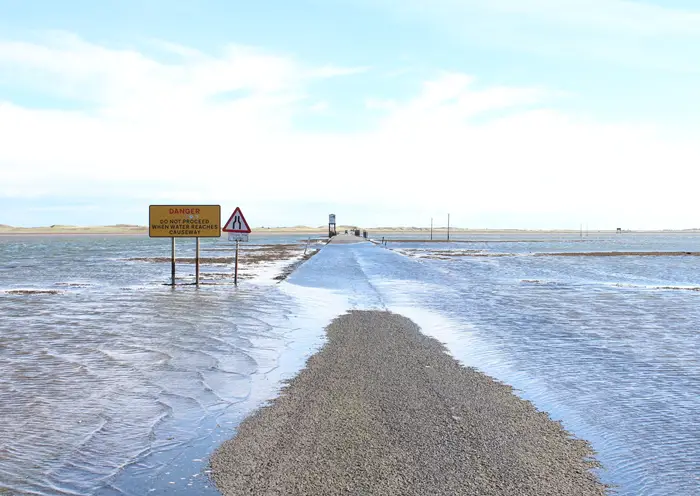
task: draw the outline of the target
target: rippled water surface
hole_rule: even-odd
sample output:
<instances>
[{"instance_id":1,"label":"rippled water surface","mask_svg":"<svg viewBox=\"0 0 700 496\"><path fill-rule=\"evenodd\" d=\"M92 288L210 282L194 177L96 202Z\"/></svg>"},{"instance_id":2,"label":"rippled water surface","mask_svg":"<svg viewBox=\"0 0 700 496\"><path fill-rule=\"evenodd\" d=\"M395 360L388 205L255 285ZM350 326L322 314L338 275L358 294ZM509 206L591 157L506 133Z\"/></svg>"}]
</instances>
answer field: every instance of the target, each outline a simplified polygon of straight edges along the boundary
<instances>
[{"instance_id":1,"label":"rippled water surface","mask_svg":"<svg viewBox=\"0 0 700 496\"><path fill-rule=\"evenodd\" d=\"M389 243L388 249L369 244L326 246L282 284L251 280L236 288L224 280L196 289L191 286L168 287L169 265L129 261L125 258L169 256L169 242L138 237L0 237L0 492L46 494L216 494L207 478L207 457L220 442L232 436L244 415L277 393L281 380L294 374L323 341L322 329L330 319L349 308L384 308L405 314L443 342L458 359L512 385L580 437L591 441L605 467L600 475L623 495L700 495L700 256L536 257L535 253L602 251L700 251L700 238L690 235L630 235L583 238L574 235L520 239L515 236L481 236L472 243ZM203 249L225 250L230 244L203 240ZM182 283L191 280L192 266L177 266ZM193 241L178 244L179 255L192 256ZM47 291L42 294L8 294L17 289ZM203 272L229 271L230 266L204 267ZM514 256L462 256L469 253L506 254ZM296 239L269 238L262 242L290 242Z\"/></svg>"},{"instance_id":2,"label":"rippled water surface","mask_svg":"<svg viewBox=\"0 0 700 496\"><path fill-rule=\"evenodd\" d=\"M321 341L322 328L341 308L319 321L319 312L306 316L303 308L315 306L313 291L283 291L277 284L243 284L237 289L230 282L169 288L170 264L131 262L125 258L169 256L170 242L138 237L0 237L0 292L0 362L0 492L51 494L193 494L214 493L206 475L206 457L219 442L232 436L243 415L276 393L281 379L292 375ZM178 256L192 256L195 241L178 242ZM193 265L179 265L178 282L190 282ZM231 249L230 243L202 241L202 249ZM204 274L233 270L227 265L202 268ZM296 240L277 237L256 242L291 242ZM40 292L36 294L11 294L16 290Z\"/></svg>"},{"instance_id":3,"label":"rippled water surface","mask_svg":"<svg viewBox=\"0 0 700 496\"><path fill-rule=\"evenodd\" d=\"M503 236L484 237L476 243L389 243L387 249L370 246L353 247L351 256L333 247L292 276L292 282L343 289L357 308L384 308L409 316L427 332L447 344L451 352L463 362L516 387L521 395L547 411L578 436L591 441L605 467L600 476L624 495L700 495L700 256L542 257L528 255L556 252L659 251L700 251L700 238L692 235L620 236L601 238L538 239L534 242L504 242ZM447 256L442 259L424 258L435 251L516 254L505 257ZM336 278L324 276L335 267L343 267Z\"/></svg>"}]
</instances>

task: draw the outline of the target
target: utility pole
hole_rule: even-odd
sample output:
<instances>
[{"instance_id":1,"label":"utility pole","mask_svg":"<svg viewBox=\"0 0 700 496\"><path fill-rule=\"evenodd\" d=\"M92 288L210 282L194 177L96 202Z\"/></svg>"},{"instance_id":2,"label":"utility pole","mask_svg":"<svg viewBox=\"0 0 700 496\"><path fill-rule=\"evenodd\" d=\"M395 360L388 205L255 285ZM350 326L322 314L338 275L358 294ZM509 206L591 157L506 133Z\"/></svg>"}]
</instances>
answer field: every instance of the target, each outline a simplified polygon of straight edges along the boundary
<instances>
[{"instance_id":1,"label":"utility pole","mask_svg":"<svg viewBox=\"0 0 700 496\"><path fill-rule=\"evenodd\" d=\"M447 239L449 242L450 238L450 214L448 213L447 231Z\"/></svg>"}]
</instances>

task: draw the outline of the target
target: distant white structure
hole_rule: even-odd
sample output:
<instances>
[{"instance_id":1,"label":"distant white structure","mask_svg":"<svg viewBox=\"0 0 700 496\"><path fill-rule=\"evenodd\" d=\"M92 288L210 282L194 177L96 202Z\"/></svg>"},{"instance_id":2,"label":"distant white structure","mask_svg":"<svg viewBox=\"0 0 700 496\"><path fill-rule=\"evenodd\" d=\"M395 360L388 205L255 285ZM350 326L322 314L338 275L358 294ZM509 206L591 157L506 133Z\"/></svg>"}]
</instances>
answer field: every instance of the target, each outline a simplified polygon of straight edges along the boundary
<instances>
[{"instance_id":1,"label":"distant white structure","mask_svg":"<svg viewBox=\"0 0 700 496\"><path fill-rule=\"evenodd\" d=\"M336 231L336 215L334 214L329 214L329 238L334 236L337 234Z\"/></svg>"}]
</instances>

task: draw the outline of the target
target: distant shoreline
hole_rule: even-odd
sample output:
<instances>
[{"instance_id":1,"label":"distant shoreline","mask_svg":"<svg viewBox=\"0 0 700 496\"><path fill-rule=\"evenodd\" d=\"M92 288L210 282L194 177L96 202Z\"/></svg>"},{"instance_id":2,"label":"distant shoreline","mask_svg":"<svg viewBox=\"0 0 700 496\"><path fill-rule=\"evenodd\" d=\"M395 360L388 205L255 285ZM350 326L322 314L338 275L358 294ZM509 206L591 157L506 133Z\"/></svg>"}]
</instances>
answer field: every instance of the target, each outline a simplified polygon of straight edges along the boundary
<instances>
[{"instance_id":1,"label":"distant shoreline","mask_svg":"<svg viewBox=\"0 0 700 496\"><path fill-rule=\"evenodd\" d=\"M16 227L4 225L0 225L0 236L33 235L115 235L148 236L148 227L132 225L98 226L68 226ZM450 228L450 233L456 235L480 235L491 234L496 235L517 234L540 235L574 235L579 234L581 230L567 229L488 229ZM317 227L297 226L295 227L254 227L251 235L289 235L298 234L323 235L327 233L327 227ZM414 234L428 235L431 228L403 227L379 227L377 228L359 228L369 232L372 236L383 235ZM700 229L669 230L623 230L621 234L700 234ZM615 234L616 230L589 230L586 234ZM446 235L448 228L441 227L432 229L433 235ZM337 232L342 233L346 230L353 230L354 226L338 226Z\"/></svg>"}]
</instances>

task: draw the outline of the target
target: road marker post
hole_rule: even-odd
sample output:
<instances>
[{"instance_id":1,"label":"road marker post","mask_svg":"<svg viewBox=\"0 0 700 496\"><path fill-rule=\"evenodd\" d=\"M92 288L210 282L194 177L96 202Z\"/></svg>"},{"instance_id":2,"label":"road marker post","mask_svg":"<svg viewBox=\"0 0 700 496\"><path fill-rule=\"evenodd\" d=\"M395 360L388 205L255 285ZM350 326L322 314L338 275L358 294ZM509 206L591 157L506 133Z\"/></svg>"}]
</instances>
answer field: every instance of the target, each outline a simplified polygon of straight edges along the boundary
<instances>
[{"instance_id":1,"label":"road marker post","mask_svg":"<svg viewBox=\"0 0 700 496\"><path fill-rule=\"evenodd\" d=\"M451 240L450 239L450 214L448 213L447 231L447 241Z\"/></svg>"}]
</instances>

